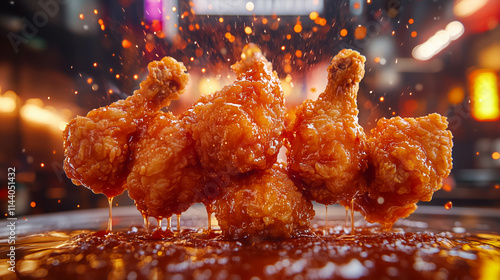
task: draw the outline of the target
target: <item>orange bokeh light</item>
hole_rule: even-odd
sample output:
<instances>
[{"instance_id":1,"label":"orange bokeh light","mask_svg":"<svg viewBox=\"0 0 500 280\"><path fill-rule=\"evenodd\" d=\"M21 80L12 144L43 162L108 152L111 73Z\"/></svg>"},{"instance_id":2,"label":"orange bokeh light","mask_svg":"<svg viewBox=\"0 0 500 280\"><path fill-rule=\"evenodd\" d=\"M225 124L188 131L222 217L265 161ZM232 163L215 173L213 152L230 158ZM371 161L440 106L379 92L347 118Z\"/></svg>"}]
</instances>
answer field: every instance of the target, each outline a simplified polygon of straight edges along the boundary
<instances>
[{"instance_id":1,"label":"orange bokeh light","mask_svg":"<svg viewBox=\"0 0 500 280\"><path fill-rule=\"evenodd\" d=\"M496 160L500 159L500 153L498 152L494 152L492 153L492 157L495 161Z\"/></svg>"},{"instance_id":2,"label":"orange bokeh light","mask_svg":"<svg viewBox=\"0 0 500 280\"><path fill-rule=\"evenodd\" d=\"M294 30L296 33L300 33L302 30L302 26L298 23L294 26Z\"/></svg>"},{"instance_id":3,"label":"orange bokeh light","mask_svg":"<svg viewBox=\"0 0 500 280\"><path fill-rule=\"evenodd\" d=\"M309 18L312 20L316 20L314 19L318 18L319 14L316 12L314 11L309 14Z\"/></svg>"}]
</instances>

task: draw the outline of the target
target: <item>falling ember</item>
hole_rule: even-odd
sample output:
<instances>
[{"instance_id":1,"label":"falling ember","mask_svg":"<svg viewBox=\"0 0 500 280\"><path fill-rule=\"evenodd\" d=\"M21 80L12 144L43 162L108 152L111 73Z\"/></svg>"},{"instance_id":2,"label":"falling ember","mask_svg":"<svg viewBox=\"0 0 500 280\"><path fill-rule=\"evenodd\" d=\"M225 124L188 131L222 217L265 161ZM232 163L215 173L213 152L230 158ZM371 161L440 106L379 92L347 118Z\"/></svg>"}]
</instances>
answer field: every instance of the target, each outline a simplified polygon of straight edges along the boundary
<instances>
[{"instance_id":1,"label":"falling ember","mask_svg":"<svg viewBox=\"0 0 500 280\"><path fill-rule=\"evenodd\" d=\"M301 55L303 55L301 50L296 50L295 53L296 57L298 57L299 58L303 56Z\"/></svg>"},{"instance_id":2,"label":"falling ember","mask_svg":"<svg viewBox=\"0 0 500 280\"><path fill-rule=\"evenodd\" d=\"M496 184L498 185L495 185L495 189L500 189L500 185Z\"/></svg>"},{"instance_id":3,"label":"falling ember","mask_svg":"<svg viewBox=\"0 0 500 280\"><path fill-rule=\"evenodd\" d=\"M62 202L61 201L60 198L57 202L58 203Z\"/></svg>"},{"instance_id":4,"label":"falling ember","mask_svg":"<svg viewBox=\"0 0 500 280\"><path fill-rule=\"evenodd\" d=\"M253 34L252 33L252 28L248 26L247 25L244 30L247 35Z\"/></svg>"},{"instance_id":5,"label":"falling ember","mask_svg":"<svg viewBox=\"0 0 500 280\"><path fill-rule=\"evenodd\" d=\"M381 98L380 96L380 100L379 98L380 102L384 102L385 98L382 96Z\"/></svg>"},{"instance_id":6,"label":"falling ember","mask_svg":"<svg viewBox=\"0 0 500 280\"><path fill-rule=\"evenodd\" d=\"M414 19L412 18L410 18L408 22L409 24L413 24L414 23Z\"/></svg>"},{"instance_id":7,"label":"falling ember","mask_svg":"<svg viewBox=\"0 0 500 280\"><path fill-rule=\"evenodd\" d=\"M492 153L492 157L495 161L496 160L500 159L500 153L498 152L494 152Z\"/></svg>"},{"instance_id":8,"label":"falling ember","mask_svg":"<svg viewBox=\"0 0 500 280\"><path fill-rule=\"evenodd\" d=\"M380 57L375 57L374 60L375 63L379 63L380 61Z\"/></svg>"},{"instance_id":9,"label":"falling ember","mask_svg":"<svg viewBox=\"0 0 500 280\"><path fill-rule=\"evenodd\" d=\"M281 46L281 50L285 51L284 50L287 48L285 46Z\"/></svg>"},{"instance_id":10,"label":"falling ember","mask_svg":"<svg viewBox=\"0 0 500 280\"><path fill-rule=\"evenodd\" d=\"M117 79L121 78L120 77L119 73L118 75L117 73L115 77L117 78L115 79Z\"/></svg>"},{"instance_id":11,"label":"falling ember","mask_svg":"<svg viewBox=\"0 0 500 280\"><path fill-rule=\"evenodd\" d=\"M32 201L30 204L30 205L32 208L36 207L36 202Z\"/></svg>"},{"instance_id":12,"label":"falling ember","mask_svg":"<svg viewBox=\"0 0 500 280\"><path fill-rule=\"evenodd\" d=\"M97 63L95 61L93 64L94 67L97 67Z\"/></svg>"},{"instance_id":13,"label":"falling ember","mask_svg":"<svg viewBox=\"0 0 500 280\"><path fill-rule=\"evenodd\" d=\"M417 36L417 32L416 31L412 31L414 32L411 32L411 37L416 37Z\"/></svg>"},{"instance_id":14,"label":"falling ember","mask_svg":"<svg viewBox=\"0 0 500 280\"><path fill-rule=\"evenodd\" d=\"M145 47L148 52L150 52L154 49L154 45L150 42L146 43Z\"/></svg>"},{"instance_id":15,"label":"falling ember","mask_svg":"<svg viewBox=\"0 0 500 280\"><path fill-rule=\"evenodd\" d=\"M92 78L88 78L87 81L88 84L90 84L94 81L93 80Z\"/></svg>"},{"instance_id":16,"label":"falling ember","mask_svg":"<svg viewBox=\"0 0 500 280\"><path fill-rule=\"evenodd\" d=\"M340 31L340 35L343 37L345 37L348 33L347 29L343 29Z\"/></svg>"},{"instance_id":17,"label":"falling ember","mask_svg":"<svg viewBox=\"0 0 500 280\"><path fill-rule=\"evenodd\" d=\"M359 40L360 40L366 37L367 31L366 27L362 26L358 26L355 30L354 33L354 37Z\"/></svg>"},{"instance_id":18,"label":"falling ember","mask_svg":"<svg viewBox=\"0 0 500 280\"><path fill-rule=\"evenodd\" d=\"M85 18L84 14L79 14L79 18L82 20L86 19Z\"/></svg>"},{"instance_id":19,"label":"falling ember","mask_svg":"<svg viewBox=\"0 0 500 280\"><path fill-rule=\"evenodd\" d=\"M80 205L78 203L77 208L80 208Z\"/></svg>"},{"instance_id":20,"label":"falling ember","mask_svg":"<svg viewBox=\"0 0 500 280\"><path fill-rule=\"evenodd\" d=\"M302 31L302 27L300 23L298 23L294 26L294 30L296 33L300 33Z\"/></svg>"},{"instance_id":21,"label":"falling ember","mask_svg":"<svg viewBox=\"0 0 500 280\"><path fill-rule=\"evenodd\" d=\"M98 14L98 10L96 9L95 8L93 12L95 12L93 13L97 15Z\"/></svg>"},{"instance_id":22,"label":"falling ember","mask_svg":"<svg viewBox=\"0 0 500 280\"><path fill-rule=\"evenodd\" d=\"M204 69L203 67L201 70L202 73L205 73L206 71L205 67Z\"/></svg>"},{"instance_id":23,"label":"falling ember","mask_svg":"<svg viewBox=\"0 0 500 280\"><path fill-rule=\"evenodd\" d=\"M125 48L129 48L133 45L132 44L129 40L125 39L122 41L122 47Z\"/></svg>"},{"instance_id":24,"label":"falling ember","mask_svg":"<svg viewBox=\"0 0 500 280\"><path fill-rule=\"evenodd\" d=\"M265 18L262 19L262 24L265 24L263 25L267 24L268 20Z\"/></svg>"},{"instance_id":25,"label":"falling ember","mask_svg":"<svg viewBox=\"0 0 500 280\"><path fill-rule=\"evenodd\" d=\"M319 15L317 12L314 11L310 13L309 16L310 19L313 20L317 19Z\"/></svg>"},{"instance_id":26,"label":"falling ember","mask_svg":"<svg viewBox=\"0 0 500 280\"><path fill-rule=\"evenodd\" d=\"M44 163L42 163L39 165L43 168L45 166Z\"/></svg>"},{"instance_id":27,"label":"falling ember","mask_svg":"<svg viewBox=\"0 0 500 280\"><path fill-rule=\"evenodd\" d=\"M446 210L450 210L452 207L453 206L451 201L448 201L444 206Z\"/></svg>"},{"instance_id":28,"label":"falling ember","mask_svg":"<svg viewBox=\"0 0 500 280\"><path fill-rule=\"evenodd\" d=\"M221 23L225 22L224 21L224 20L221 16L219 19L220 24Z\"/></svg>"},{"instance_id":29,"label":"falling ember","mask_svg":"<svg viewBox=\"0 0 500 280\"><path fill-rule=\"evenodd\" d=\"M449 184L444 184L442 188L444 191L449 192L452 190L452 186Z\"/></svg>"},{"instance_id":30,"label":"falling ember","mask_svg":"<svg viewBox=\"0 0 500 280\"><path fill-rule=\"evenodd\" d=\"M138 75L136 74L132 77L136 80L138 79Z\"/></svg>"}]
</instances>

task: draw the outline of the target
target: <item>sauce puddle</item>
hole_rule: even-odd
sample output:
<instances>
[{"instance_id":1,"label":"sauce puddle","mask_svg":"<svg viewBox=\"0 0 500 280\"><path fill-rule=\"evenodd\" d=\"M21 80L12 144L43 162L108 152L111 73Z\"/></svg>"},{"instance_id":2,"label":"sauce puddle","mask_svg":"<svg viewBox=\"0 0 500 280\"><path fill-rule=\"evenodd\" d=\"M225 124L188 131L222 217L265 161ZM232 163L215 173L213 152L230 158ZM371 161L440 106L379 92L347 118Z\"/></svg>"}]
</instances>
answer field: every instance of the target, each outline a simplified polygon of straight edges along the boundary
<instances>
[{"instance_id":1,"label":"sauce puddle","mask_svg":"<svg viewBox=\"0 0 500 280\"><path fill-rule=\"evenodd\" d=\"M384 278L407 279L500 279L500 236L489 234L460 234L449 232L412 232L401 229L385 232L376 227L357 227L354 235L348 227L336 226L325 228L316 226L312 231L303 233L293 239L277 241L263 240L229 241L222 238L220 232L185 228L179 232L167 230L147 232L141 227L133 227L112 232L106 231L84 231L62 232L55 231L22 237L17 240L16 265L18 279L87 279L156 279L173 278L250 279L255 276L261 279L305 278L340 279L380 279ZM15 279L15 275L1 272L2 279Z\"/></svg>"}]
</instances>

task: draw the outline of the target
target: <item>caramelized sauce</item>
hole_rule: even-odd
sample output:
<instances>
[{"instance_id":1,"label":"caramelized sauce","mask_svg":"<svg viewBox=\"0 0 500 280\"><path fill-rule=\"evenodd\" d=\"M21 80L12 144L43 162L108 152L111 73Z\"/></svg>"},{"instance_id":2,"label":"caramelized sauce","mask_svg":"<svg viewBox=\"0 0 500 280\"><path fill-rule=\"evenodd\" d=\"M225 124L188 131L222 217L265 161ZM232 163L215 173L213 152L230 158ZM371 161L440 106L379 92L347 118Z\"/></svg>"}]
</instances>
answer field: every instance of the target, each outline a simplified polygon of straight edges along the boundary
<instances>
[{"instance_id":1,"label":"caramelized sauce","mask_svg":"<svg viewBox=\"0 0 500 280\"><path fill-rule=\"evenodd\" d=\"M68 279L72 277L79 279L152 279L176 278L250 279L255 276L261 279L292 278L382 279L386 278L401 279L498 279L500 275L500 236L484 234L460 234L448 232L413 232L407 229L382 231L377 227L365 226L359 227L349 235L344 234L349 231L341 226L333 226L327 229L314 225L312 231L302 233L294 239L277 241L267 240L247 244L235 241L225 241L217 230L205 231L186 228L179 232L165 231L159 227L151 234L141 228L133 227L112 232L100 231L49 232L19 238L17 245L17 277L24 279Z\"/></svg>"}]
</instances>

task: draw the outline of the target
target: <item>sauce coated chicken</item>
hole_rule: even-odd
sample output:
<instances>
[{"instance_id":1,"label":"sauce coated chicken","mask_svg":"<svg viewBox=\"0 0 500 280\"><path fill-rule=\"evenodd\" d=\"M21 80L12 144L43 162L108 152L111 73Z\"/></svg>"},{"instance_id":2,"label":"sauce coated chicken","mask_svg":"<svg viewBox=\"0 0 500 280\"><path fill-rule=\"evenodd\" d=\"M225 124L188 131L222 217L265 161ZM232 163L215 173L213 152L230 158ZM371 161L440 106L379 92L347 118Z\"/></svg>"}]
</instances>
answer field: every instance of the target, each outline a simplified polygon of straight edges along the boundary
<instances>
[{"instance_id":1,"label":"sauce coated chicken","mask_svg":"<svg viewBox=\"0 0 500 280\"><path fill-rule=\"evenodd\" d=\"M309 222L314 216L311 200L326 204L340 203L360 211L368 221L379 223L388 230L396 220L413 213L419 200L429 201L449 174L452 166L451 160L452 134L447 129L446 118L433 114L419 118L403 118L381 119L369 138L358 123L357 93L364 74L365 57L353 50L343 50L334 57L328 69L328 86L316 101L307 100L299 107L295 118L285 128L285 101L280 82L270 63L255 45L248 45L243 50L241 60L232 66L237 76L233 83L210 95L201 97L185 112L177 116L159 110L184 91L188 78L183 65L170 57L149 64L149 75L138 90L129 98L92 111L85 117L77 117L69 123L64 133L65 172L77 184L82 184L94 191L112 197L123 192L126 187L144 217L169 218L174 214L179 215L196 202L203 202L210 210L212 203L224 237L230 239L284 239L296 236L309 229ZM285 140L288 152L287 163L277 163L277 155Z\"/></svg>"}]
</instances>

